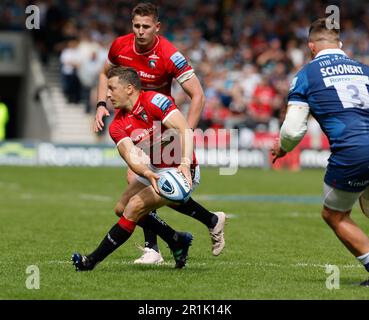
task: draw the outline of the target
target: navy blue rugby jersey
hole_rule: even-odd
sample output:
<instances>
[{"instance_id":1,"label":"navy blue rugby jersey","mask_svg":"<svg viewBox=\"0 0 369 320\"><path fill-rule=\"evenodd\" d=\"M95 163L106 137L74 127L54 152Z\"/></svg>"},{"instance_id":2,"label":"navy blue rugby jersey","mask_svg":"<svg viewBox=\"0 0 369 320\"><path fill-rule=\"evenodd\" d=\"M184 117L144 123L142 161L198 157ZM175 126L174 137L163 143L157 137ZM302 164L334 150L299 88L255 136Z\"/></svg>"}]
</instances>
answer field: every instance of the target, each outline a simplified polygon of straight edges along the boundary
<instances>
[{"instance_id":1,"label":"navy blue rugby jersey","mask_svg":"<svg viewBox=\"0 0 369 320\"><path fill-rule=\"evenodd\" d=\"M321 51L311 62L302 68L292 82L288 98L288 105L308 105L313 116L319 123L323 131L328 137L332 153L329 159L329 164L347 166L369 161L369 67L351 59L341 49L327 49Z\"/></svg>"}]
</instances>

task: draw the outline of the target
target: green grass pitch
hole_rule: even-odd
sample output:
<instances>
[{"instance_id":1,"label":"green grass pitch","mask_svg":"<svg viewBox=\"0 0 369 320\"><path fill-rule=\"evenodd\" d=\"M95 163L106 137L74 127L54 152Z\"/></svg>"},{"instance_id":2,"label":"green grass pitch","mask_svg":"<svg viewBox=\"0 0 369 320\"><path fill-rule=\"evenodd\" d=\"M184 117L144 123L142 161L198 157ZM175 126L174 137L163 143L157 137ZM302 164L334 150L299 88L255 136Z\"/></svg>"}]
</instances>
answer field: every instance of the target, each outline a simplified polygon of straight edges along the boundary
<instances>
[{"instance_id":1,"label":"green grass pitch","mask_svg":"<svg viewBox=\"0 0 369 320\"><path fill-rule=\"evenodd\" d=\"M94 249L117 219L113 212L114 204L125 187L125 168L84 168L12 167L2 166L0 170L0 253L0 299L233 299L367 299L369 289L358 287L359 282L367 278L367 272L343 246L320 217L323 170L303 170L299 172L251 170L241 169L233 176L220 176L217 169L202 169L201 186L193 193L193 197L212 211L223 210L229 215L226 231L226 247L219 257L212 256L210 239L207 228L197 221L166 208L159 209L159 215L177 230L192 231L194 238L187 267L181 270L176 270L169 250L162 240L158 241L166 263L159 266L137 266L131 262L141 254L136 248L135 243L143 244L143 234L139 227L128 241L90 273L76 273L69 260L72 252L88 253ZM327 290L326 280L329 275L326 271L326 264L338 265L340 273L339 289ZM40 274L40 288L31 290L26 287L27 278L32 274L25 272L30 265L38 266ZM365 232L369 233L369 222L356 204L352 216Z\"/></svg>"}]
</instances>

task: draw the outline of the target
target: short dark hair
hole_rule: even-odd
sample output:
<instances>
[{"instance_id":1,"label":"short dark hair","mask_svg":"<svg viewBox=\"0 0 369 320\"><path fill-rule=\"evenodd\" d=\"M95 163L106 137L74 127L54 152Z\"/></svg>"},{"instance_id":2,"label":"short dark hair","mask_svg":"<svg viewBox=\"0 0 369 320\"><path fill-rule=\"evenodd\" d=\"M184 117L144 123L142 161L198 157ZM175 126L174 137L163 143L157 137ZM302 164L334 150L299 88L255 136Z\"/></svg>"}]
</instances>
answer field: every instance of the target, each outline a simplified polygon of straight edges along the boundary
<instances>
[{"instance_id":1,"label":"short dark hair","mask_svg":"<svg viewBox=\"0 0 369 320\"><path fill-rule=\"evenodd\" d=\"M142 2L142 3L137 4L133 9L131 15L132 20L136 15L143 16L153 16L154 20L157 21L159 20L159 10L157 6L149 2L145 3Z\"/></svg>"},{"instance_id":2,"label":"short dark hair","mask_svg":"<svg viewBox=\"0 0 369 320\"><path fill-rule=\"evenodd\" d=\"M107 74L107 78L109 79L113 77L118 77L120 82L125 82L132 85L135 89L140 90L141 90L141 81L138 75L136 70L133 68L128 67L116 66L108 70Z\"/></svg>"},{"instance_id":3,"label":"short dark hair","mask_svg":"<svg viewBox=\"0 0 369 320\"><path fill-rule=\"evenodd\" d=\"M325 40L331 42L338 42L340 39L340 31L339 26L337 22L329 18L320 18L316 20L310 25L309 32L309 41L318 41Z\"/></svg>"}]
</instances>

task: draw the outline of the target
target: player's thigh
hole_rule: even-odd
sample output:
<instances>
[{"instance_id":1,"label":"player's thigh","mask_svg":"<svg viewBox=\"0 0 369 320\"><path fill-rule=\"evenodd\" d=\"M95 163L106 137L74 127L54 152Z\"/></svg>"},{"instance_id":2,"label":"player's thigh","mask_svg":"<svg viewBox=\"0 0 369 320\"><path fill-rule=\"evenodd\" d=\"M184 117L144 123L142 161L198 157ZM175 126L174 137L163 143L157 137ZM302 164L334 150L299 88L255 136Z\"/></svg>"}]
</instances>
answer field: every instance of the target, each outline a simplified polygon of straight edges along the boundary
<instances>
[{"instance_id":1,"label":"player's thigh","mask_svg":"<svg viewBox=\"0 0 369 320\"><path fill-rule=\"evenodd\" d=\"M115 210L116 214L120 216L123 212L131 197L138 193L145 188L146 188L146 186L136 179L130 183L122 194L115 207Z\"/></svg>"},{"instance_id":2,"label":"player's thigh","mask_svg":"<svg viewBox=\"0 0 369 320\"><path fill-rule=\"evenodd\" d=\"M147 186L141 190L130 198L128 203L125 208L124 215L126 218L134 221L138 221L142 216L148 213L153 210L160 208L160 207L172 204L172 202L162 197L156 193L152 186Z\"/></svg>"},{"instance_id":3,"label":"player's thigh","mask_svg":"<svg viewBox=\"0 0 369 320\"><path fill-rule=\"evenodd\" d=\"M325 207L334 211L342 212L346 212L351 211L353 206L359 197L362 192L350 192L337 189L332 187L325 183L324 184L324 196L323 203Z\"/></svg>"}]
</instances>

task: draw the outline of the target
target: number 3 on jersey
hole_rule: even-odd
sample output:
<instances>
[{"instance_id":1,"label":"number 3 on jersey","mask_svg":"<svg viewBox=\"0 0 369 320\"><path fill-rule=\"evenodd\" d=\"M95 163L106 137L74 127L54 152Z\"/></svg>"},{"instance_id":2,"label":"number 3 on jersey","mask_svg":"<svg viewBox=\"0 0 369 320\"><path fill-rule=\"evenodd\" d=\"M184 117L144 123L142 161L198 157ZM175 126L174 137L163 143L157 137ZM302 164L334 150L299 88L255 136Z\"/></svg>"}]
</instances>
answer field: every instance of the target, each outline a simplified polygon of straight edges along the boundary
<instances>
[{"instance_id":1,"label":"number 3 on jersey","mask_svg":"<svg viewBox=\"0 0 369 320\"><path fill-rule=\"evenodd\" d=\"M348 84L341 83L343 84L338 84L334 85L340 100L344 108L356 108L369 109L369 95L367 85L368 83L356 81L353 81Z\"/></svg>"}]
</instances>

